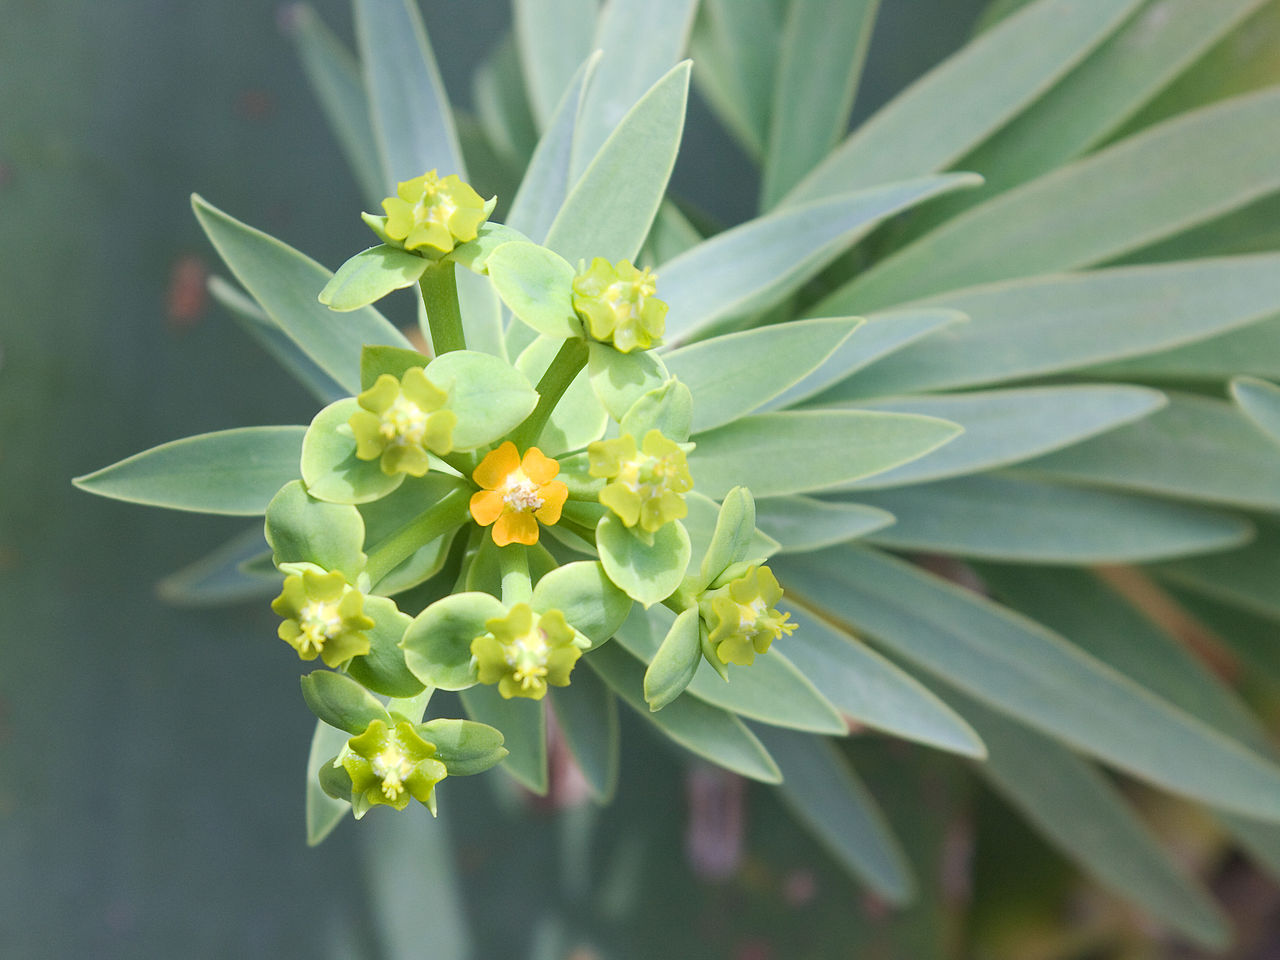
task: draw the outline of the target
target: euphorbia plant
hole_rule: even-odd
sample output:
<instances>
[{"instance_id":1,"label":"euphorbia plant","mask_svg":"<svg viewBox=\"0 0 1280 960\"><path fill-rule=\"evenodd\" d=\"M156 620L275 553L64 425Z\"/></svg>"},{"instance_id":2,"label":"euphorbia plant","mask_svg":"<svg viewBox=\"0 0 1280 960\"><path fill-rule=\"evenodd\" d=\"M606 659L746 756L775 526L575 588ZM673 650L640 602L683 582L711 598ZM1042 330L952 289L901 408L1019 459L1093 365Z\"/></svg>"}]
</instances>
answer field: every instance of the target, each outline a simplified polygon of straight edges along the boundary
<instances>
[{"instance_id":1,"label":"euphorbia plant","mask_svg":"<svg viewBox=\"0 0 1280 960\"><path fill-rule=\"evenodd\" d=\"M535 793L547 789L546 704L596 796L612 794L619 746L610 715L621 698L682 747L737 774L773 784L853 873L890 901L906 901L913 882L897 843L832 739L863 726L960 755L1092 874L1195 939L1220 942L1223 928L1210 900L1172 864L1083 754L1219 812L1235 841L1273 868L1280 781L1266 741L1216 680L1095 576L1039 567L1143 562L1212 622L1221 603L1275 619L1274 599L1232 571L1275 565L1269 513L1280 510L1275 387L1260 379L1235 380L1231 403L1205 394L1232 373L1276 374L1267 361L1232 367L1234 329L1270 336L1260 319L1280 308L1274 253L1180 262L1149 247L1275 189L1274 171L1248 158L1280 124L1275 90L1241 96L1113 138L1171 74L1259 4L1232 2L1230 14L1156 18L1154 4L1039 0L1005 19L841 140L876 4L794 0L749 23L733 4L706 2L690 41L712 106L764 168L761 215L705 238L666 192L684 121L690 66L669 63L687 43L696 3L678 3L656 24L639 3L613 0L598 13L602 54L535 44L537 4L517 4L521 63L484 67L541 130L517 187L499 172L474 189L415 9L403 0L356 0L362 74L352 73L316 20L303 16L298 37L323 90L358 94L325 99L363 184L380 184L363 219L379 242L333 272L196 197L196 217L257 308L227 296L324 405L308 426L233 429L164 445L78 481L93 492L183 509L264 516L268 555L248 558L242 575L270 581L283 641L320 668L303 678L304 700L318 717L309 784L314 842L351 810L435 802L439 783L499 764ZM415 287L421 324L407 336L374 305ZM435 715L435 690L456 691L469 720ZM769 110L743 92L764 76L774 93ZM839 81L818 97L805 84L822 69ZM1102 96L1119 63L1139 79ZM833 51L817 42L836 28L857 42ZM587 690L596 713L567 708L569 692ZM1155 389L1170 376L1196 381L1197 392ZM768 48L782 31L782 59L739 55ZM1138 39L1160 52L1123 60Z\"/></svg>"}]
</instances>

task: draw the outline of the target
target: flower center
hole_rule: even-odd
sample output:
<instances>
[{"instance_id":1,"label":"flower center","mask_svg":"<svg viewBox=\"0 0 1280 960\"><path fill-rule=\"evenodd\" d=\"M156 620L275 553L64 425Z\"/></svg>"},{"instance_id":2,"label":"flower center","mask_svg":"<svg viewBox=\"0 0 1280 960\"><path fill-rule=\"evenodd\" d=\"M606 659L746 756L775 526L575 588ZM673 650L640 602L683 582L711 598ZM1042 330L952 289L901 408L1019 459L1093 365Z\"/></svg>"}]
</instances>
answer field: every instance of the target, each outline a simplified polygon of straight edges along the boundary
<instances>
[{"instance_id":1,"label":"flower center","mask_svg":"<svg viewBox=\"0 0 1280 960\"><path fill-rule=\"evenodd\" d=\"M400 394L381 416L380 434L389 443L399 445L421 444L426 431L428 416L418 405Z\"/></svg>"},{"instance_id":2,"label":"flower center","mask_svg":"<svg viewBox=\"0 0 1280 960\"><path fill-rule=\"evenodd\" d=\"M405 755L393 744L388 744L384 749L373 757L370 762L373 771L381 780L382 793L388 800L396 800L404 791L403 781L413 772L413 765Z\"/></svg>"},{"instance_id":3,"label":"flower center","mask_svg":"<svg viewBox=\"0 0 1280 960\"><path fill-rule=\"evenodd\" d=\"M339 632L342 627L342 619L338 611L338 604L334 602L311 601L304 606L300 612L298 620L302 632L300 640L304 652L320 652L325 642Z\"/></svg>"},{"instance_id":4,"label":"flower center","mask_svg":"<svg viewBox=\"0 0 1280 960\"><path fill-rule=\"evenodd\" d=\"M545 634L539 627L535 628L506 645L505 655L506 661L513 671L513 677L525 691L540 687L545 681L549 649Z\"/></svg>"},{"instance_id":5,"label":"flower center","mask_svg":"<svg viewBox=\"0 0 1280 960\"><path fill-rule=\"evenodd\" d=\"M768 609L763 597L758 597L748 604L738 604L740 622L739 627L740 632L747 634L753 633L759 629L768 629L772 626L767 621Z\"/></svg>"},{"instance_id":6,"label":"flower center","mask_svg":"<svg viewBox=\"0 0 1280 960\"><path fill-rule=\"evenodd\" d=\"M669 481L675 471L668 457L656 457L640 452L634 458L623 463L618 475L618 481L644 501L660 498L671 486Z\"/></svg>"},{"instance_id":7,"label":"flower center","mask_svg":"<svg viewBox=\"0 0 1280 960\"><path fill-rule=\"evenodd\" d=\"M520 468L509 474L503 485L503 502L513 510L519 512L535 512L543 507L545 501L541 494L540 486L528 477Z\"/></svg>"}]
</instances>

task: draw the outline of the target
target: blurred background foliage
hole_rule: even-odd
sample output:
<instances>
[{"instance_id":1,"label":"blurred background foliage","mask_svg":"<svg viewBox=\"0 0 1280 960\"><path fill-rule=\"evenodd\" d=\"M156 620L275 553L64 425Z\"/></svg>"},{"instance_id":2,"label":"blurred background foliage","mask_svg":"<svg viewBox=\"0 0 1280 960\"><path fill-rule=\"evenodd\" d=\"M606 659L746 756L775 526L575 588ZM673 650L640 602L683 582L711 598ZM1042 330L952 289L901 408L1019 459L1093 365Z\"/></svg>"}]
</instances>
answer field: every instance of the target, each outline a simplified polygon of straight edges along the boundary
<instances>
[{"instance_id":1,"label":"blurred background foliage","mask_svg":"<svg viewBox=\"0 0 1280 960\"><path fill-rule=\"evenodd\" d=\"M283 31L287 11L272 0L188 3L0 0L0 424L0 957L518 957L931 958L973 940L990 956L1151 956L1151 929L1088 886L988 792L977 793L960 760L867 736L850 745L857 765L908 847L923 888L911 909L894 913L856 887L780 808L775 793L677 758L624 715L627 763L614 805L593 808L566 774L549 800L530 800L498 775L459 782L441 802L441 818L375 816L311 851L304 845L301 780L312 720L292 691L298 666L274 640L274 618L262 602L215 609L174 609L157 599L156 583L242 528L239 521L157 512L76 494L68 478L172 438L241 424L307 422L315 406L203 293L214 259L188 210L192 190L333 267L365 240L359 196ZM855 122L967 39L983 7L979 0L884 2L855 110ZM1134 126L1276 79L1280 5L1272 2L1133 120ZM673 189L725 224L750 217L760 186L750 163L700 102L693 105ZM511 22L506 0L427 0L422 11L454 102L470 104L472 69L500 43ZM1264 200L1175 242L1201 253L1273 248L1278 241L1275 200ZM1241 950L1262 948L1273 891L1251 874L1225 870L1229 909L1244 921ZM1192 865L1212 867L1188 805L1144 795L1146 812ZM320 17L350 40L348 4L317 0ZM993 3L984 23L1020 5Z\"/></svg>"}]
</instances>

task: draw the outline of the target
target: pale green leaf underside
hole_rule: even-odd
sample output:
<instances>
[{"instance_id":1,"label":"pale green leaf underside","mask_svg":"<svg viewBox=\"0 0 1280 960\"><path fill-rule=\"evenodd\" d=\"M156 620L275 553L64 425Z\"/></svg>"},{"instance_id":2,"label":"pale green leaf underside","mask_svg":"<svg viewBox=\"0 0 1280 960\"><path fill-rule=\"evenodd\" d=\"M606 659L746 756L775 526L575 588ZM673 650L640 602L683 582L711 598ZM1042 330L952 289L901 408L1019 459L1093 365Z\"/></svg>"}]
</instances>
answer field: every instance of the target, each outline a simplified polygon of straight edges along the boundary
<instances>
[{"instance_id":1,"label":"pale green leaf underside","mask_svg":"<svg viewBox=\"0 0 1280 960\"><path fill-rule=\"evenodd\" d=\"M627 113L572 188L547 232L545 245L573 264L600 256L612 262L635 259L647 235L667 187L682 136L691 64L684 62L667 73ZM587 96L606 82L603 77L606 60L601 60ZM575 147L581 141L575 134Z\"/></svg>"},{"instance_id":2,"label":"pale green leaf underside","mask_svg":"<svg viewBox=\"0 0 1280 960\"><path fill-rule=\"evenodd\" d=\"M813 410L755 414L694 437L697 446L687 459L698 491L717 500L735 486L745 483L757 497L789 495L845 485L859 478L880 474L922 457L955 439L961 431L955 423L933 416L853 410Z\"/></svg>"},{"instance_id":3,"label":"pale green leaf underside","mask_svg":"<svg viewBox=\"0 0 1280 960\"><path fill-rule=\"evenodd\" d=\"M207 513L248 516L262 515L278 489L298 476L304 426L270 426L232 429L197 435L159 445L74 480L78 488L109 498L158 507Z\"/></svg>"},{"instance_id":4,"label":"pale green leaf underside","mask_svg":"<svg viewBox=\"0 0 1280 960\"><path fill-rule=\"evenodd\" d=\"M1275 442L1280 444L1280 387L1267 381L1249 377L1238 377L1232 381L1230 388L1233 399L1250 420Z\"/></svg>"},{"instance_id":5,"label":"pale green leaf underside","mask_svg":"<svg viewBox=\"0 0 1280 960\"><path fill-rule=\"evenodd\" d=\"M228 267L265 312L315 363L351 394L360 392L359 363L361 349L366 343L411 348L404 336L371 306L339 316L316 299L332 275L327 269L282 242L231 217L194 195L191 200L198 220Z\"/></svg>"},{"instance_id":6,"label":"pale green leaf underside","mask_svg":"<svg viewBox=\"0 0 1280 960\"><path fill-rule=\"evenodd\" d=\"M1098 366L1087 371L1090 375L1113 379L1142 379L1184 381L1227 380L1234 376L1244 374L1280 380L1280 316L1272 316L1253 324L1206 340L1132 359Z\"/></svg>"},{"instance_id":7,"label":"pale green leaf underside","mask_svg":"<svg viewBox=\"0 0 1280 960\"><path fill-rule=\"evenodd\" d=\"M1020 464L1018 470L1051 479L1113 487L1266 510L1280 510L1280 449L1265 439L1256 426L1232 404L1205 397L1171 394L1168 406L1148 418L1072 448Z\"/></svg>"},{"instance_id":8,"label":"pale green leaf underside","mask_svg":"<svg viewBox=\"0 0 1280 960\"><path fill-rule=\"evenodd\" d=\"M841 489L879 489L974 473L1026 460L1048 451L1066 447L1151 414L1165 403L1162 393L1145 388L1122 385L1075 385L1059 387L1038 387L956 394L889 398L859 403L858 408L943 418L963 426L963 433L948 445L925 457L879 474L844 484Z\"/></svg>"},{"instance_id":9,"label":"pale green leaf underside","mask_svg":"<svg viewBox=\"0 0 1280 960\"><path fill-rule=\"evenodd\" d=\"M280 578L257 576L241 568L243 564L264 560L274 574L260 523L256 524L200 559L169 574L157 584L157 595L167 603L186 606L209 606L265 599L280 591Z\"/></svg>"},{"instance_id":10,"label":"pale green leaf underside","mask_svg":"<svg viewBox=\"0 0 1280 960\"><path fill-rule=\"evenodd\" d=\"M693 344L662 356L668 371L688 386L694 398L693 430L697 432L720 426L752 411L788 388L831 356L863 322L857 318L834 318L800 321L736 333Z\"/></svg>"},{"instance_id":11,"label":"pale green leaf underside","mask_svg":"<svg viewBox=\"0 0 1280 960\"><path fill-rule=\"evenodd\" d=\"M963 708L990 748L986 762L976 766L977 771L1061 853L1117 895L1134 903L1149 914L1204 946L1216 949L1225 946L1230 937L1228 923L1206 890L1170 857L1127 803L1119 789L1090 764L1065 747L973 702L962 700Z\"/></svg>"},{"instance_id":12,"label":"pale green leaf underside","mask_svg":"<svg viewBox=\"0 0 1280 960\"><path fill-rule=\"evenodd\" d=\"M512 7L515 40L530 106L539 129L545 130L552 126L563 94L572 84L575 71L592 50L592 41L599 0L514 0Z\"/></svg>"},{"instance_id":13,"label":"pale green leaf underside","mask_svg":"<svg viewBox=\"0 0 1280 960\"><path fill-rule=\"evenodd\" d=\"M620 738L617 699L595 672L584 666L574 670L569 686L553 689L550 693L550 701L561 732L573 756L597 800L607 803L616 789L620 763Z\"/></svg>"},{"instance_id":14,"label":"pale green leaf underside","mask_svg":"<svg viewBox=\"0 0 1280 960\"><path fill-rule=\"evenodd\" d=\"M1041 277L1006 282L945 294L922 306L952 307L968 315L969 323L954 324L884 360L842 385L841 395L848 397L958 388L1045 375L1176 347L1263 319L1280 309L1280 254L1246 256L1094 271L1078 275Z\"/></svg>"},{"instance_id":15,"label":"pale green leaf underside","mask_svg":"<svg viewBox=\"0 0 1280 960\"><path fill-rule=\"evenodd\" d=\"M868 541L898 550L948 554L1033 564L1100 564L1139 563L1223 550L1240 544L1252 537L1253 527L1247 520L1231 514L1124 493L1048 483L997 474L956 478L923 485L857 493L858 501L890 512L898 519L894 525L868 534Z\"/></svg>"},{"instance_id":16,"label":"pale green leaf underside","mask_svg":"<svg viewBox=\"0 0 1280 960\"><path fill-rule=\"evenodd\" d=\"M1237 743L1212 730L1039 625L959 587L885 555L857 547L838 547L799 559L783 558L776 561L791 590L840 620L853 624L887 647L994 708L1095 757L1175 793L1261 819L1280 820L1280 770Z\"/></svg>"},{"instance_id":17,"label":"pale green leaf underside","mask_svg":"<svg viewBox=\"0 0 1280 960\"><path fill-rule=\"evenodd\" d=\"M307 766L307 777L305 791L305 816L307 843L311 846L318 845L331 833L351 809L351 803L329 797L318 784L318 772L323 764L335 758L349 737L346 732L329 726L321 721L317 721L311 742Z\"/></svg>"},{"instance_id":18,"label":"pale green leaf underside","mask_svg":"<svg viewBox=\"0 0 1280 960\"><path fill-rule=\"evenodd\" d=\"M642 693L644 666L618 644L608 644L589 653L584 659L624 701L676 743L718 765L752 779L774 783L782 779L776 764L759 741L735 715L707 704L693 697L682 697L655 713L649 710Z\"/></svg>"},{"instance_id":19,"label":"pale green leaf underside","mask_svg":"<svg viewBox=\"0 0 1280 960\"><path fill-rule=\"evenodd\" d=\"M357 42L364 70L371 117L387 192L397 184L435 168L441 177L456 173L465 180L466 173L453 122L452 113L415 0L355 0L354 6Z\"/></svg>"},{"instance_id":20,"label":"pale green leaf underside","mask_svg":"<svg viewBox=\"0 0 1280 960\"><path fill-rule=\"evenodd\" d=\"M794 290L883 220L953 190L970 188L982 181L974 174L950 174L903 181L841 195L759 217L712 237L658 269L658 293L669 305L666 336L669 342L691 338L719 318L730 316L752 304L762 308ZM814 315L840 316L839 310Z\"/></svg>"},{"instance_id":21,"label":"pale green leaf underside","mask_svg":"<svg viewBox=\"0 0 1280 960\"><path fill-rule=\"evenodd\" d=\"M1075 0L1041 0L964 46L960 51L923 76L862 125L783 200L789 204L946 168L1038 97L1106 37L1123 21L1139 0L1119 0L1109 3L1080 3Z\"/></svg>"},{"instance_id":22,"label":"pale green leaf underside","mask_svg":"<svg viewBox=\"0 0 1280 960\"><path fill-rule=\"evenodd\" d=\"M1280 189L1280 167L1270 161L1276 130L1280 123L1280 88L1239 97L1181 116L1003 194L959 216L875 266L819 303L818 312L833 314L865 311L981 283L1090 266L1110 260L1206 221Z\"/></svg>"},{"instance_id":23,"label":"pale green leaf underside","mask_svg":"<svg viewBox=\"0 0 1280 960\"><path fill-rule=\"evenodd\" d=\"M763 151L770 119L773 84L779 57L778 40L782 27L784 5L776 0L702 0L690 42L691 56L698 66L693 82L729 131L757 161Z\"/></svg>"},{"instance_id":24,"label":"pale green leaf underside","mask_svg":"<svg viewBox=\"0 0 1280 960\"><path fill-rule=\"evenodd\" d=\"M842 713L859 724L952 753L981 758L986 752L982 742L966 721L922 683L847 632L788 596L783 605L799 627L785 645L791 660ZM804 585L787 582L783 585L790 591Z\"/></svg>"},{"instance_id":25,"label":"pale green leaf underside","mask_svg":"<svg viewBox=\"0 0 1280 960\"><path fill-rule=\"evenodd\" d=\"M501 766L524 787L538 795L545 794L548 786L545 705L542 701L523 698L502 699L496 687L477 685L458 693L466 713L473 720L495 727L504 733L504 745L509 752Z\"/></svg>"},{"instance_id":26,"label":"pale green leaf underside","mask_svg":"<svg viewBox=\"0 0 1280 960\"><path fill-rule=\"evenodd\" d=\"M777 760L784 779L777 789L785 803L847 870L892 904L903 904L911 898L914 884L906 858L874 799L839 751L828 740L787 731L761 728L755 732Z\"/></svg>"}]
</instances>

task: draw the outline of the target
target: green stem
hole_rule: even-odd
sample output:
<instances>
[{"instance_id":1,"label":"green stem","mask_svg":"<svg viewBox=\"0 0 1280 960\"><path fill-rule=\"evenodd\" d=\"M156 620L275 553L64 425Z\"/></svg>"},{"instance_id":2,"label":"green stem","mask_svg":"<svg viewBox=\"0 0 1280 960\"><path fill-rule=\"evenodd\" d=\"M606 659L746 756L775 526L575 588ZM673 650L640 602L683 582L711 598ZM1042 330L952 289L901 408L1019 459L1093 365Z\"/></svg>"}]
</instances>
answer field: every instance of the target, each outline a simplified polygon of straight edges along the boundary
<instances>
[{"instance_id":1,"label":"green stem","mask_svg":"<svg viewBox=\"0 0 1280 960\"><path fill-rule=\"evenodd\" d=\"M536 444L552 412L570 384L587 363L588 349L585 339L569 338L564 343L537 385L538 401L534 410L528 417L512 434L512 438L518 448L523 450Z\"/></svg>"},{"instance_id":2,"label":"green stem","mask_svg":"<svg viewBox=\"0 0 1280 960\"><path fill-rule=\"evenodd\" d=\"M451 261L441 261L429 267L420 277L419 285L429 324L433 349L436 356L466 348L455 278L455 263Z\"/></svg>"},{"instance_id":3,"label":"green stem","mask_svg":"<svg viewBox=\"0 0 1280 960\"><path fill-rule=\"evenodd\" d=\"M503 605L509 608L519 603L528 603L532 594L532 586L528 563L527 549L523 544L513 543L499 549L499 564L501 575L501 598Z\"/></svg>"},{"instance_id":4,"label":"green stem","mask_svg":"<svg viewBox=\"0 0 1280 960\"><path fill-rule=\"evenodd\" d=\"M463 523L467 519L470 490L460 485L423 513L389 537L381 541L368 555L366 570L373 587L404 560L422 546Z\"/></svg>"}]
</instances>

